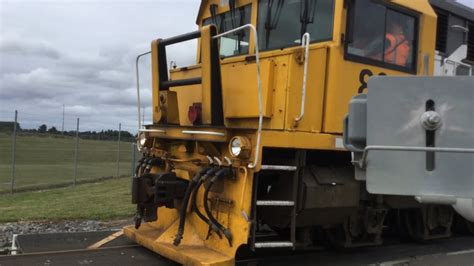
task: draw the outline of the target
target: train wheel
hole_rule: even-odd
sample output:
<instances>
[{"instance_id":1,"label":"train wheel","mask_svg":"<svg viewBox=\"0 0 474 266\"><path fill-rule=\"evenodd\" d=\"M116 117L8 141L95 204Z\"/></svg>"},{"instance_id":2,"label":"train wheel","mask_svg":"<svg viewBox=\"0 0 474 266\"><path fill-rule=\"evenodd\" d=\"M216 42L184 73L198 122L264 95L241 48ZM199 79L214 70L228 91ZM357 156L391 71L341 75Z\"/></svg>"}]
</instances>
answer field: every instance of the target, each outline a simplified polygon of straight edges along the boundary
<instances>
[{"instance_id":1,"label":"train wheel","mask_svg":"<svg viewBox=\"0 0 474 266\"><path fill-rule=\"evenodd\" d=\"M453 221L453 209L449 206L425 206L425 207L413 209L402 209L399 213L399 223L400 231L410 239L416 241L424 241L432 239L446 238L451 236L451 228Z\"/></svg>"},{"instance_id":2,"label":"train wheel","mask_svg":"<svg viewBox=\"0 0 474 266\"><path fill-rule=\"evenodd\" d=\"M457 233L464 235L474 235L474 223L472 222L470 222L458 214L456 214L454 218L453 227L453 231L455 231Z\"/></svg>"},{"instance_id":3,"label":"train wheel","mask_svg":"<svg viewBox=\"0 0 474 266\"><path fill-rule=\"evenodd\" d=\"M359 212L349 217L344 224L325 230L327 239L332 246L339 248L344 248L379 245L382 244L382 236L383 224L388 210L384 209L367 207L359 209Z\"/></svg>"}]
</instances>

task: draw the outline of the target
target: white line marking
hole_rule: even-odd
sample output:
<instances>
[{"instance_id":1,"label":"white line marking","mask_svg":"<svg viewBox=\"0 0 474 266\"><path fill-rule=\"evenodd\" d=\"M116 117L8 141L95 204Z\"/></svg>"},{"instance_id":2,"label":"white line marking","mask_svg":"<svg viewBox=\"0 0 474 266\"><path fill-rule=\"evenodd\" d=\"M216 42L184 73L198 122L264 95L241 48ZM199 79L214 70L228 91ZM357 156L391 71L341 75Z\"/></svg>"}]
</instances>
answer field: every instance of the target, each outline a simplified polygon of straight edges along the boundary
<instances>
[{"instance_id":1,"label":"white line marking","mask_svg":"<svg viewBox=\"0 0 474 266\"><path fill-rule=\"evenodd\" d=\"M460 255L465 254L474 253L474 249L471 249L469 250L460 251L447 253L445 254L449 256Z\"/></svg>"}]
</instances>

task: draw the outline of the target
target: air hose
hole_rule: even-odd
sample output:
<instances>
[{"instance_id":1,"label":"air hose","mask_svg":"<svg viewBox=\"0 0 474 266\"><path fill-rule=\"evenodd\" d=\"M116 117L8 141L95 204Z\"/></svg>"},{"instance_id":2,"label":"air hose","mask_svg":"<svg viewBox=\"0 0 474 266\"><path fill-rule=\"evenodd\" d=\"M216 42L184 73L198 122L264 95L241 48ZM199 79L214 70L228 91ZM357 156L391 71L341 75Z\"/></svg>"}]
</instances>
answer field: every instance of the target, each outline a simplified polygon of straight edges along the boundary
<instances>
[{"instance_id":1,"label":"air hose","mask_svg":"<svg viewBox=\"0 0 474 266\"><path fill-rule=\"evenodd\" d=\"M231 175L233 171L229 168L225 168L220 170L219 170L206 186L203 198L204 208L208 216L211 223L220 230L224 234L228 241L230 246L232 246L232 235L229 229L225 228L222 224L220 224L214 216L213 216L208 203L208 198L209 192L216 180L225 176Z\"/></svg>"},{"instance_id":2,"label":"air hose","mask_svg":"<svg viewBox=\"0 0 474 266\"><path fill-rule=\"evenodd\" d=\"M202 175L206 173L209 170L206 168L198 172L192 179L189 183L186 189L179 214L179 225L177 233L175 239L173 243L176 246L178 246L183 238L185 221L186 217L187 208L191 194L195 186L198 182Z\"/></svg>"},{"instance_id":3,"label":"air hose","mask_svg":"<svg viewBox=\"0 0 474 266\"><path fill-rule=\"evenodd\" d=\"M140 169L140 173L139 174L140 176L144 174L145 172L146 174L146 169L148 165L148 161L152 159L151 157L145 157L143 161L142 162Z\"/></svg>"},{"instance_id":4,"label":"air hose","mask_svg":"<svg viewBox=\"0 0 474 266\"><path fill-rule=\"evenodd\" d=\"M217 227L212 223L210 221L207 217L202 214L197 206L196 200L197 194L198 191L201 186L206 180L209 177L213 176L214 174L218 169L219 168L211 168L205 175L200 178L192 193L192 199L191 199L193 210L201 220L203 220L209 226L211 230L215 231L222 240L222 236L220 233L220 229Z\"/></svg>"},{"instance_id":5,"label":"air hose","mask_svg":"<svg viewBox=\"0 0 474 266\"><path fill-rule=\"evenodd\" d=\"M135 169L135 176L139 177L137 176L139 176L141 171L141 167L143 163L143 162L146 158L147 157L142 157L140 160L139 159Z\"/></svg>"},{"instance_id":6,"label":"air hose","mask_svg":"<svg viewBox=\"0 0 474 266\"><path fill-rule=\"evenodd\" d=\"M151 170L153 166L159 166L162 164L162 160L160 158L150 157L142 157L138 162L138 164L136 168L136 177L141 177L142 175L150 173ZM144 216L145 208L142 204L137 204L137 211L134 219L135 221L135 228L137 229L140 227L143 216Z\"/></svg>"},{"instance_id":7,"label":"air hose","mask_svg":"<svg viewBox=\"0 0 474 266\"><path fill-rule=\"evenodd\" d=\"M136 213L134 219L135 224L135 228L138 229L140 227L144 211L144 207L140 204L137 204L137 208ZM149 158L144 156L139 160L135 170L135 176L138 177L142 175L144 167L146 167L146 165L145 163L148 159Z\"/></svg>"},{"instance_id":8,"label":"air hose","mask_svg":"<svg viewBox=\"0 0 474 266\"><path fill-rule=\"evenodd\" d=\"M147 162L146 171L145 169L145 174L146 174L150 173L153 166L160 166L162 163L162 159L160 158L151 157Z\"/></svg>"}]
</instances>

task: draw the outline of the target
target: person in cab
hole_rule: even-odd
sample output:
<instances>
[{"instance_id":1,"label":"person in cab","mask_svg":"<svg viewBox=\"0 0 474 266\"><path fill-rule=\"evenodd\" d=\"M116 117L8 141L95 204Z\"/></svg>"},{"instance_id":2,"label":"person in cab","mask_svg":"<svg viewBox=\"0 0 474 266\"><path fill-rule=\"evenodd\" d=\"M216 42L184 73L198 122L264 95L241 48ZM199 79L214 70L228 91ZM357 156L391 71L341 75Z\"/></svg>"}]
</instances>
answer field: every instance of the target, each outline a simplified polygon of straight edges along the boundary
<instances>
[{"instance_id":1,"label":"person in cab","mask_svg":"<svg viewBox=\"0 0 474 266\"><path fill-rule=\"evenodd\" d=\"M410 52L410 46L403 29L402 23L398 21L394 20L388 25L388 29L385 38L385 44L384 61L388 63L395 64L401 66L406 66L409 58Z\"/></svg>"}]
</instances>

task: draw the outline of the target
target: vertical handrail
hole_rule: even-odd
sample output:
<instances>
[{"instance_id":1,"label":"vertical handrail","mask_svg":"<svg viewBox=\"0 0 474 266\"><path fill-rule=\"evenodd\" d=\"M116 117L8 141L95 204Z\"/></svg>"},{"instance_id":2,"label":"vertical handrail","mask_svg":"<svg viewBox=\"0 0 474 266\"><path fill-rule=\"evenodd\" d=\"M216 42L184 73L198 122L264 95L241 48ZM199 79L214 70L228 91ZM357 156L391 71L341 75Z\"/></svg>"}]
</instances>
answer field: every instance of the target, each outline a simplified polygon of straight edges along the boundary
<instances>
[{"instance_id":1,"label":"vertical handrail","mask_svg":"<svg viewBox=\"0 0 474 266\"><path fill-rule=\"evenodd\" d=\"M260 154L261 135L263 122L263 109L262 88L262 84L260 74L260 64L259 51L257 31L254 25L250 24L247 24L236 28L217 35L213 36L213 38L219 38L226 35L249 28L252 32L254 37L254 45L256 62L257 70L258 97L259 105L259 117L257 133L257 139L255 155L254 161L248 164L248 168L255 168L258 163L258 161Z\"/></svg>"},{"instance_id":2,"label":"vertical handrail","mask_svg":"<svg viewBox=\"0 0 474 266\"><path fill-rule=\"evenodd\" d=\"M305 111L305 103L306 93L307 73L308 60L309 54L310 35L307 31L302 37L301 41L302 43L301 47L305 49L304 60L304 66L303 79L302 88L301 103L301 107L299 116L295 118L295 127L299 121L303 118Z\"/></svg>"},{"instance_id":3,"label":"vertical handrail","mask_svg":"<svg viewBox=\"0 0 474 266\"><path fill-rule=\"evenodd\" d=\"M136 78L137 96L138 114L138 132L141 128L141 104L140 95L139 76L139 61L142 56L152 53L149 51L138 55L136 59Z\"/></svg>"}]
</instances>

